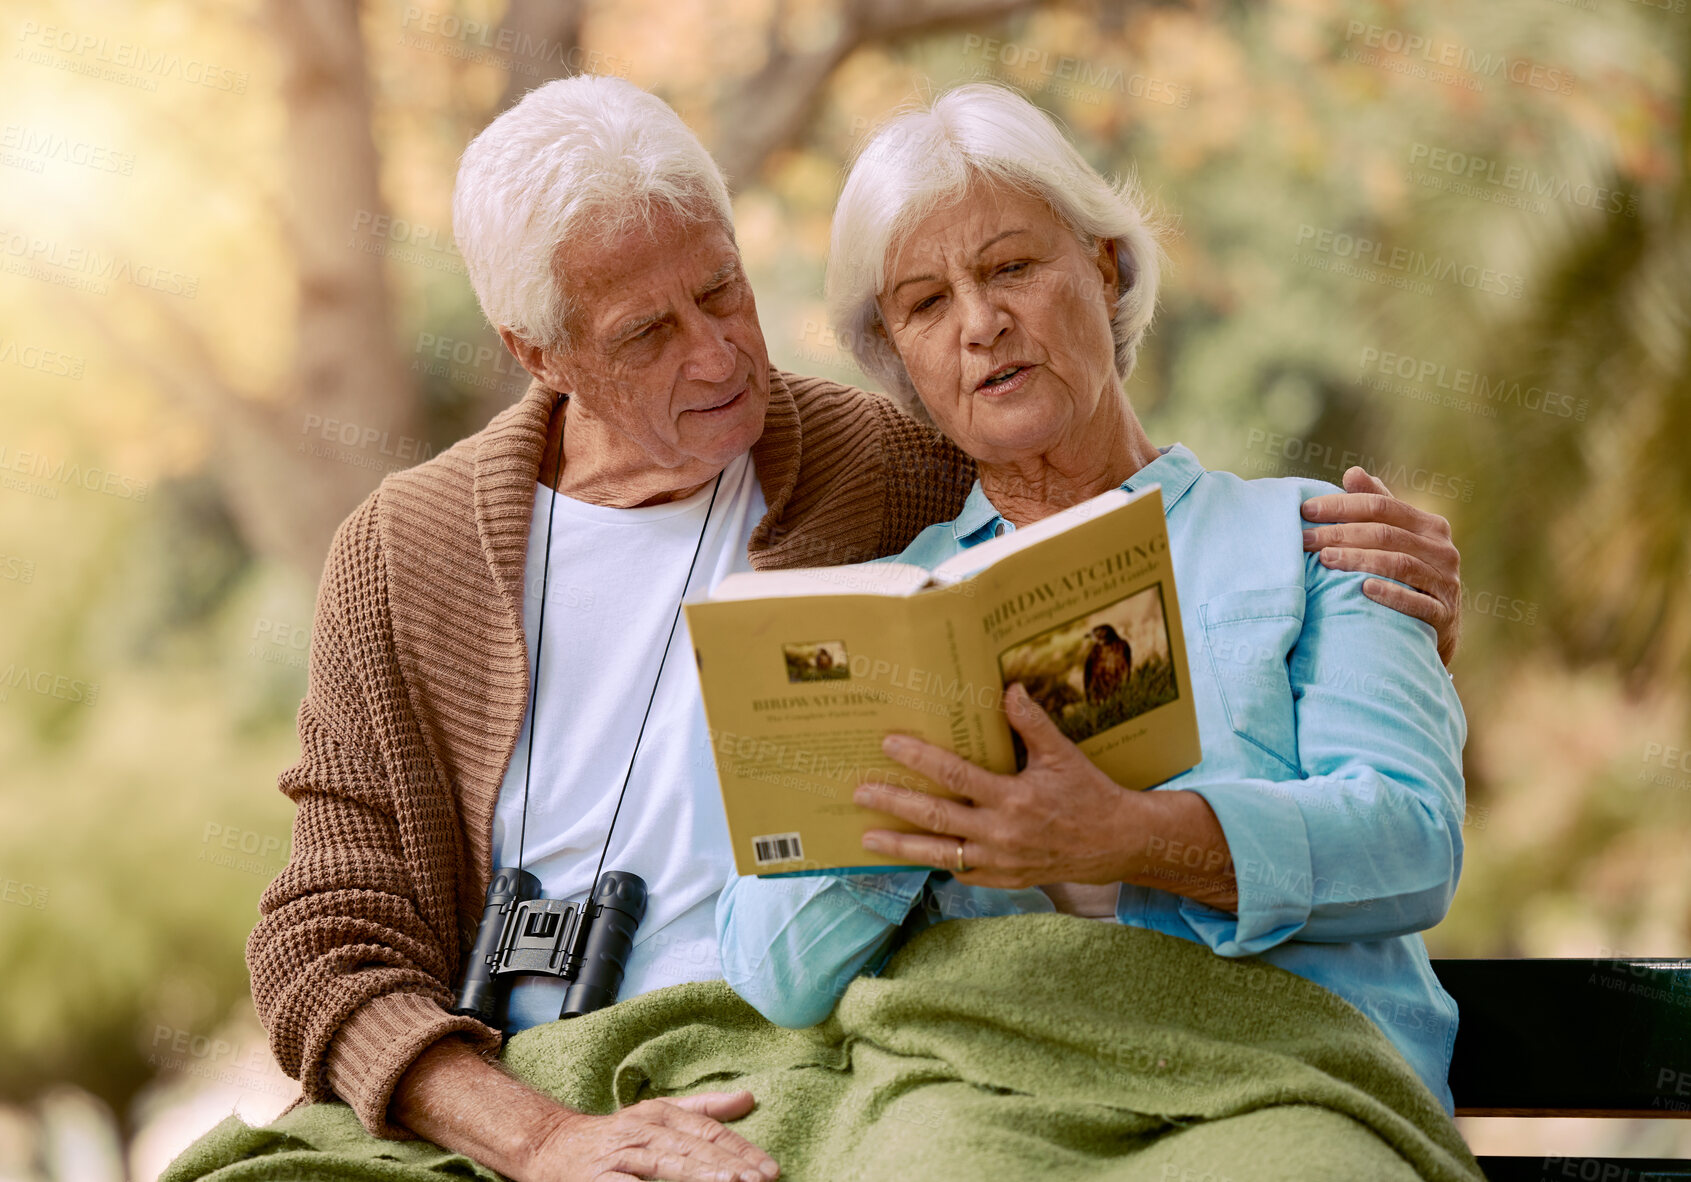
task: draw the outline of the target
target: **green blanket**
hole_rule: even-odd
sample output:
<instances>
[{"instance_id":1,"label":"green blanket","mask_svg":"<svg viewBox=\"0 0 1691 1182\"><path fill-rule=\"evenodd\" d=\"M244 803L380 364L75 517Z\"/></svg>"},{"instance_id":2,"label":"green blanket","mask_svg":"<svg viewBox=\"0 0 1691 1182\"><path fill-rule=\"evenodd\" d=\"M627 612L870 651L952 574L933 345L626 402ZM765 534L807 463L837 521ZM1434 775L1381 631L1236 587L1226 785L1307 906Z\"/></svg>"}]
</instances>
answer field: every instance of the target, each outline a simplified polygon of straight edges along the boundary
<instances>
[{"instance_id":1,"label":"green blanket","mask_svg":"<svg viewBox=\"0 0 1691 1182\"><path fill-rule=\"evenodd\" d=\"M825 1024L796 1032L771 1026L720 982L680 985L644 995L587 1017L535 1028L509 1039L503 1061L529 1082L582 1111L606 1112L648 1097L749 1088L759 1106L734 1127L775 1156L788 1182L1049 1179L1202 1182L1289 1180L1480 1179L1479 1171L1451 1121L1385 1037L1356 1008L1297 976L1257 962L1225 961L1198 944L1131 927L1047 914L946 922L921 933L896 955L880 977L857 979ZM262 1129L229 1117L176 1160L162 1180L489 1178L497 1176L425 1142L385 1142L367 1136L345 1105L321 1104L298 1108Z\"/></svg>"}]
</instances>

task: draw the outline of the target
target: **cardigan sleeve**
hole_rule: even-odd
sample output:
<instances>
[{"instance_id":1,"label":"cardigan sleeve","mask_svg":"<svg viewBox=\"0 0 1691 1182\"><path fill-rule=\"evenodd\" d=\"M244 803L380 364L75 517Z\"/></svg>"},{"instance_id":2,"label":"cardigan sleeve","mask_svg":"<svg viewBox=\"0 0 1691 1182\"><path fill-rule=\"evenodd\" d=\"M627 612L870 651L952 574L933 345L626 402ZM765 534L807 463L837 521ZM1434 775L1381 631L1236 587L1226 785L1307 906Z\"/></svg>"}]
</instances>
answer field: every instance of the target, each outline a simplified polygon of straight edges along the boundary
<instances>
[{"instance_id":1,"label":"cardigan sleeve","mask_svg":"<svg viewBox=\"0 0 1691 1182\"><path fill-rule=\"evenodd\" d=\"M373 496L342 525L331 547L319 593L311 643L308 689L298 715L301 756L280 778L279 786L297 805L290 862L260 898L260 920L247 943L247 958L255 1004L279 1066L301 1083L305 1100L341 1098L372 1134L392 1139L410 1135L387 1121L387 1107L397 1081L424 1050L447 1034L461 1034L484 1055L498 1050L499 1033L473 1019L450 1014L451 979L458 957L456 924L442 921L436 883L454 881L458 843L450 801L419 801L398 790L406 748L388 698L404 692L394 667ZM435 779L412 775L412 784Z\"/></svg>"},{"instance_id":2,"label":"cardigan sleeve","mask_svg":"<svg viewBox=\"0 0 1691 1182\"><path fill-rule=\"evenodd\" d=\"M900 553L924 528L957 517L977 475L974 461L940 432L907 416L883 395L871 400L879 420L885 512L877 549L882 556Z\"/></svg>"},{"instance_id":3,"label":"cardigan sleeve","mask_svg":"<svg viewBox=\"0 0 1691 1182\"><path fill-rule=\"evenodd\" d=\"M774 413L754 450L761 476L788 466L788 487L770 498L770 515L754 534L749 548L754 568L814 567L863 562L900 552L924 527L956 517L975 479L974 462L933 429L911 419L886 397L823 379L772 371L772 377L792 399L791 422Z\"/></svg>"}]
</instances>

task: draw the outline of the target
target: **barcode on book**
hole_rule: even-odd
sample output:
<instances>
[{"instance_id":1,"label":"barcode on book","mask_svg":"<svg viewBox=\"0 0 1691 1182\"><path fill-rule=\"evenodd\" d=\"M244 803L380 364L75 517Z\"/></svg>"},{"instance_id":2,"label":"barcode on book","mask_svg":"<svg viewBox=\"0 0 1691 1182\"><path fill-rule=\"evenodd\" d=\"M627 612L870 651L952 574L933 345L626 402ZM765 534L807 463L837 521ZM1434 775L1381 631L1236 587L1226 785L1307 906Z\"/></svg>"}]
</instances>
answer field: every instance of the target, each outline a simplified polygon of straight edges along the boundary
<instances>
[{"instance_id":1,"label":"barcode on book","mask_svg":"<svg viewBox=\"0 0 1691 1182\"><path fill-rule=\"evenodd\" d=\"M782 834L758 836L753 838L755 863L760 866L772 863L804 858L800 834L794 832Z\"/></svg>"}]
</instances>

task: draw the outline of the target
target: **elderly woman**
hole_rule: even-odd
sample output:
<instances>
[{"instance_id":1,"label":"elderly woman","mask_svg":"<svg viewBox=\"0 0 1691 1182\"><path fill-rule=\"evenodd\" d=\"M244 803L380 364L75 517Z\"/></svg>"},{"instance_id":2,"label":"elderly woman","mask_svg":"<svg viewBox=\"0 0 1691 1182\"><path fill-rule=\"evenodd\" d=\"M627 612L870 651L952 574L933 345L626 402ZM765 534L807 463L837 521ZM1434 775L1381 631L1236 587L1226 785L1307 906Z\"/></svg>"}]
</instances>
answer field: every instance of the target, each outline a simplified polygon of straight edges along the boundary
<instances>
[{"instance_id":1,"label":"elderly woman","mask_svg":"<svg viewBox=\"0 0 1691 1182\"><path fill-rule=\"evenodd\" d=\"M1247 481L1205 468L1185 446L1153 446L1122 389L1156 300L1158 249L1130 190L1105 183L1038 109L1006 89L972 84L883 127L854 165L835 216L828 297L862 364L978 461L980 478L957 519L925 530L900 557L926 566L1112 488L1162 487L1204 754L1200 765L1146 793L1124 792L1094 768L1018 685L1005 706L1030 755L1020 775L995 775L911 738L888 736L887 755L959 793L957 802L866 782L855 801L919 825L920 832L870 831L864 847L938 868L875 875L731 881L717 907L726 978L772 1021L793 1027L821 1021L855 974L876 969L911 930L947 918L1055 910L1133 925L1206 945L1220 958L1256 957L1321 985L1370 1016L1446 1109L1457 1008L1435 978L1420 933L1445 915L1462 863L1464 717L1427 625L1370 601L1361 576L1332 569L1306 543L1298 504L1322 485L1290 478Z\"/></svg>"}]
</instances>

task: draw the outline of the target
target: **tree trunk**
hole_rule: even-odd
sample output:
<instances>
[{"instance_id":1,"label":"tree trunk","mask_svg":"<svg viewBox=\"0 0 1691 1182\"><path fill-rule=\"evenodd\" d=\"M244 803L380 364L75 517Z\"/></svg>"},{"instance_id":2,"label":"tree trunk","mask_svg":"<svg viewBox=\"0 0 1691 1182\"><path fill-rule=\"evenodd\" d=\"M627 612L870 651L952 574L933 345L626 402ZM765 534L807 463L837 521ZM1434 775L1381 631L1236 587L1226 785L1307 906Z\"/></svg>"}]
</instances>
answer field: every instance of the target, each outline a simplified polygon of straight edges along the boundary
<instances>
[{"instance_id":1,"label":"tree trunk","mask_svg":"<svg viewBox=\"0 0 1691 1182\"><path fill-rule=\"evenodd\" d=\"M501 27L515 34L516 47L511 54L509 79L495 114L506 110L529 91L548 82L574 73L570 63L578 61L585 8L585 0L511 0ZM523 53L525 47L541 47L537 53Z\"/></svg>"},{"instance_id":2,"label":"tree trunk","mask_svg":"<svg viewBox=\"0 0 1691 1182\"><path fill-rule=\"evenodd\" d=\"M225 445L218 469L233 512L250 546L311 573L320 569L327 544L338 522L376 485L383 471L411 462L396 456L399 441L423 435L412 381L396 348L383 253L400 245L386 237L378 155L372 138L367 70L357 5L340 0L267 0L266 13L283 61L282 95L287 116L285 146L292 203L289 236L298 274L294 362L278 399L262 404L242 402L224 425Z\"/></svg>"}]
</instances>

